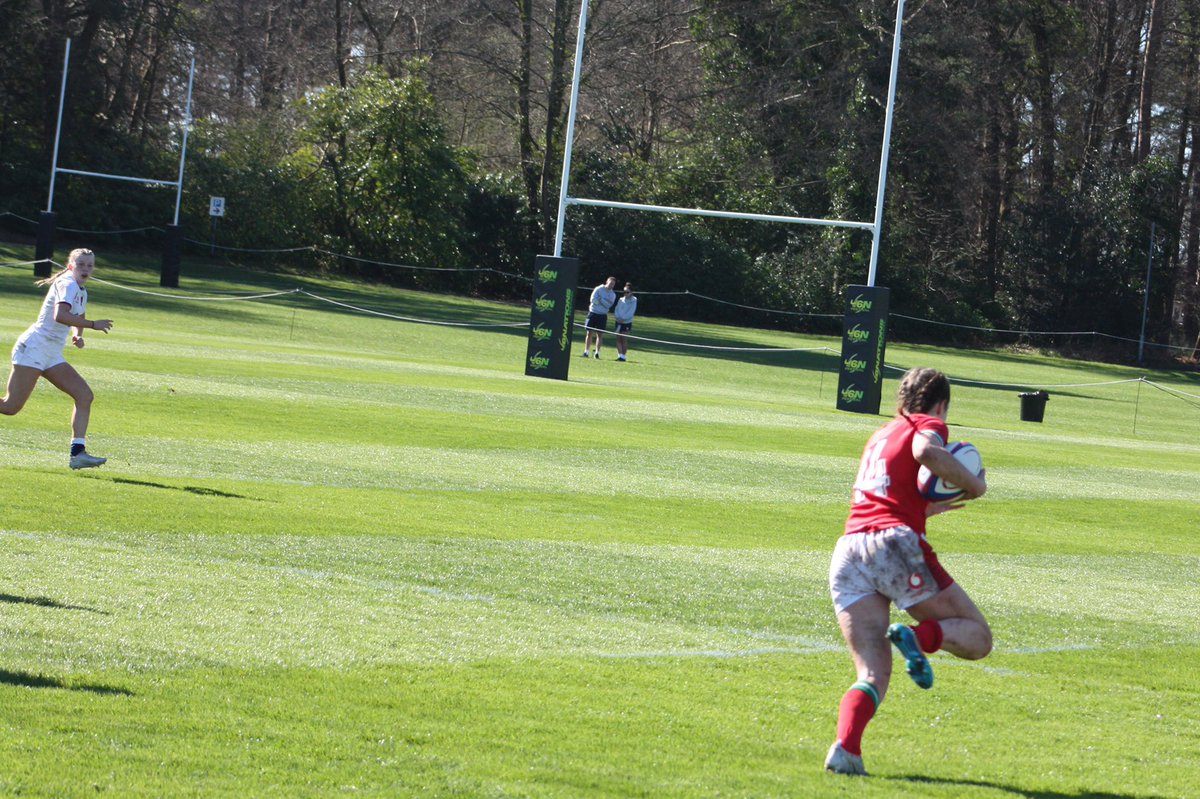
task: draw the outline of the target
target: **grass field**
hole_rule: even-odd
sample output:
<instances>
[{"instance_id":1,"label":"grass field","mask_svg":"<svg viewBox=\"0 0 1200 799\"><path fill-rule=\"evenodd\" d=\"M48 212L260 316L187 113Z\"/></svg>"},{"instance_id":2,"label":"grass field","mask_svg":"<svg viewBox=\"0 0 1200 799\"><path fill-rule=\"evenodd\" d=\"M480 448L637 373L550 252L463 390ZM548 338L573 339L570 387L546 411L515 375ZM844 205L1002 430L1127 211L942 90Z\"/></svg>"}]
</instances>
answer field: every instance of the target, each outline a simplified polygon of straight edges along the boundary
<instances>
[{"instance_id":1,"label":"grass field","mask_svg":"<svg viewBox=\"0 0 1200 799\"><path fill-rule=\"evenodd\" d=\"M1200 402L1140 382L1091 385L1146 376L1158 385L1200 396L1197 376L1007 354L890 345L890 365L935 365L957 378L1051 388L1045 424L1019 422L1017 388L956 385L950 432L981 448L991 488L985 499L930 523L930 541L994 624L996 651L977 664L934 655L937 686L923 693L900 674L864 741L869 779L838 778L821 771L841 696L854 677L829 606L825 574L863 442L882 419L834 411L835 358L824 352L745 355L635 343L630 363L576 359L568 383L523 376L524 331L433 326L367 316L298 295L263 301L202 302L144 295L110 284L90 285L89 317L115 319L115 330L68 356L98 393L88 445L110 463L85 473L66 469L69 400L44 383L20 416L0 418L0 796L761 797L989 797L1143 799L1200 796L1200 634L1197 629ZM526 322L529 309L337 282L284 278L184 263L184 295L303 286L320 295L398 315L450 321ZM829 339L659 321L645 301L639 335L727 346L838 347ZM0 344L5 350L33 318L41 298L28 269L0 269ZM154 268L113 264L101 250L96 277L158 292ZM28 260L29 249L0 247L0 261Z\"/></svg>"}]
</instances>

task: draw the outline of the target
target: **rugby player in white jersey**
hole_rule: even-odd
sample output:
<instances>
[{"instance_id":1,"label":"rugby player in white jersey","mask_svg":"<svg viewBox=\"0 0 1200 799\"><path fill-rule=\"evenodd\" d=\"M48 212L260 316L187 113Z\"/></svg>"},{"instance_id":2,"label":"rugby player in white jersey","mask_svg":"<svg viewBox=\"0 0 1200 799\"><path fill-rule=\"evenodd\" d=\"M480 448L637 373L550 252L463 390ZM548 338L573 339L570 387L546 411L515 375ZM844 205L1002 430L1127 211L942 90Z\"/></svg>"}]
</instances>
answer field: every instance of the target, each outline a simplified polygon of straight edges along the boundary
<instances>
[{"instance_id":1,"label":"rugby player in white jersey","mask_svg":"<svg viewBox=\"0 0 1200 799\"><path fill-rule=\"evenodd\" d=\"M72 440L68 465L73 469L96 467L106 462L105 458L94 456L86 451L85 439L94 395L86 381L64 358L63 351L69 339L74 346L81 349L85 346L84 331L93 329L107 334L113 324L111 320L86 318L87 293L85 286L95 267L95 254L89 249L75 249L70 253L66 268L36 284L49 287L37 320L18 339L12 351L12 365L5 396L0 401L0 414L15 415L24 407L41 376L74 400L71 420Z\"/></svg>"}]
</instances>

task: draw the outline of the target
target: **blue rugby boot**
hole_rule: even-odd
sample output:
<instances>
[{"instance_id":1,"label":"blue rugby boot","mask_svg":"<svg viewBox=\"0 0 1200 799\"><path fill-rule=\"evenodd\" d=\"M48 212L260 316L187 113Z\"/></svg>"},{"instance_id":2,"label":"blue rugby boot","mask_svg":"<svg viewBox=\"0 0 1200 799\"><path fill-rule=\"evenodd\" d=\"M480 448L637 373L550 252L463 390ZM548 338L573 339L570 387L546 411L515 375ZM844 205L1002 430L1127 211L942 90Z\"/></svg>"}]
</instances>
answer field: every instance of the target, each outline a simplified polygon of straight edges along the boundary
<instances>
[{"instance_id":1,"label":"blue rugby boot","mask_svg":"<svg viewBox=\"0 0 1200 799\"><path fill-rule=\"evenodd\" d=\"M934 677L931 665L927 657L921 651L916 636L909 626L898 623L890 626L887 631L887 637L896 647L906 660L906 668L907 672L917 686L923 689L929 689L933 685Z\"/></svg>"}]
</instances>

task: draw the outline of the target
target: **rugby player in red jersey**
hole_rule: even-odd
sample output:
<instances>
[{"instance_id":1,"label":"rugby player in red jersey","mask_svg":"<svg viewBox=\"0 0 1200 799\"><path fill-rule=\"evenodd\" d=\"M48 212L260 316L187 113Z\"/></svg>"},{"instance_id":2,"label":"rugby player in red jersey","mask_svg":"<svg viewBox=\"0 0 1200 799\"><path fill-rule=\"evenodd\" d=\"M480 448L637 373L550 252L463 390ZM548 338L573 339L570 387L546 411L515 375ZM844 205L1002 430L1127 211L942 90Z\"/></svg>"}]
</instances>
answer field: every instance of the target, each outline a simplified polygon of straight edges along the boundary
<instances>
[{"instance_id":1,"label":"rugby player in red jersey","mask_svg":"<svg viewBox=\"0 0 1200 799\"><path fill-rule=\"evenodd\" d=\"M922 464L946 481L964 489L963 500L981 497L988 487L982 473L976 477L946 450L948 431L946 420L950 398L950 382L941 371L918 367L904 374L898 390L896 417L873 435L866 444L854 486L850 514L830 565L830 587L837 618L855 666L857 679L840 701L836 738L824 763L827 771L865 775L861 750L863 732L886 695L892 668L892 643L904 656L908 673L921 688L931 688L934 675L926 654L942 649L964 659L981 659L991 651L992 637L987 621L971 599L939 563L925 536L926 517L963 506L961 500L933 504L918 492L917 473ZM888 624L892 602L916 621L916 625Z\"/></svg>"}]
</instances>

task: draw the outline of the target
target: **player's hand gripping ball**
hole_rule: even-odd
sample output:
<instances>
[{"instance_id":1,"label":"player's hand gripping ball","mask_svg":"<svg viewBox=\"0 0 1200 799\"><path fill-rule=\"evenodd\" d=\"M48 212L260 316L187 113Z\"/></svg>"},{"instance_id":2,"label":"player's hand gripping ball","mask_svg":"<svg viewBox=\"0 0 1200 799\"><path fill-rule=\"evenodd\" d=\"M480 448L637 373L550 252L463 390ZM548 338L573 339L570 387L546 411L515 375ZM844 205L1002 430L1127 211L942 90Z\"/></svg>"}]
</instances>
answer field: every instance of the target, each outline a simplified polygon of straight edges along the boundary
<instances>
[{"instance_id":1,"label":"player's hand gripping ball","mask_svg":"<svg viewBox=\"0 0 1200 799\"><path fill-rule=\"evenodd\" d=\"M918 489L923 496L933 502L945 502L960 498L965 493L962 489L932 473L927 467L921 466L917 475ZM977 449L969 442L955 442L947 445L947 450L972 473L978 476L983 470L982 458Z\"/></svg>"}]
</instances>

